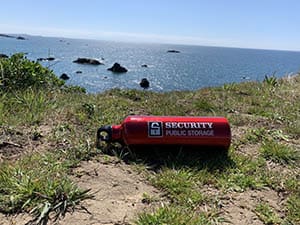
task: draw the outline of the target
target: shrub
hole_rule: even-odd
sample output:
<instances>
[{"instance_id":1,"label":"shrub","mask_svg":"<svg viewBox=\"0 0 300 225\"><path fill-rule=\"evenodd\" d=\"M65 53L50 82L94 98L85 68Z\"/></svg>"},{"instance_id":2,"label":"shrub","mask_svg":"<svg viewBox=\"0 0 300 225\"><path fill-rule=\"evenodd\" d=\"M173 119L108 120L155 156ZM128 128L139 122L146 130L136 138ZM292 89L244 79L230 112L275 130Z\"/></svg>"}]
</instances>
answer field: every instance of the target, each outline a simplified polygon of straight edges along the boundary
<instances>
[{"instance_id":1,"label":"shrub","mask_svg":"<svg viewBox=\"0 0 300 225\"><path fill-rule=\"evenodd\" d=\"M265 77L263 81L264 83L272 87L274 87L278 85L278 80L275 76L275 72L272 76L269 76L265 75Z\"/></svg>"},{"instance_id":2,"label":"shrub","mask_svg":"<svg viewBox=\"0 0 300 225\"><path fill-rule=\"evenodd\" d=\"M10 58L0 58L0 84L1 89L8 90L23 90L29 88L29 87L38 88L61 87L63 84L64 86L64 81L60 80L52 71L44 67L37 62L31 61L26 58L23 53L13 54Z\"/></svg>"}]
</instances>

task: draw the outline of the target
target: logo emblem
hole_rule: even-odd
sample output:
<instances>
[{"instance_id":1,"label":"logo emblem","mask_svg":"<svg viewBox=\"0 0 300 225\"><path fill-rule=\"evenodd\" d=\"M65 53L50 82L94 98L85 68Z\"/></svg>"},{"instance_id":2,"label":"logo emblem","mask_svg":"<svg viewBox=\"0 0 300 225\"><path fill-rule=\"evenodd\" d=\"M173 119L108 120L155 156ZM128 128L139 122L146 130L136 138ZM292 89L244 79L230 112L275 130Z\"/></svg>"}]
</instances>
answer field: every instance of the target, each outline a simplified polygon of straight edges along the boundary
<instances>
[{"instance_id":1,"label":"logo emblem","mask_svg":"<svg viewBox=\"0 0 300 225\"><path fill-rule=\"evenodd\" d=\"M154 121L156 122L148 122L148 136L151 137L162 137L163 135L162 122Z\"/></svg>"}]
</instances>

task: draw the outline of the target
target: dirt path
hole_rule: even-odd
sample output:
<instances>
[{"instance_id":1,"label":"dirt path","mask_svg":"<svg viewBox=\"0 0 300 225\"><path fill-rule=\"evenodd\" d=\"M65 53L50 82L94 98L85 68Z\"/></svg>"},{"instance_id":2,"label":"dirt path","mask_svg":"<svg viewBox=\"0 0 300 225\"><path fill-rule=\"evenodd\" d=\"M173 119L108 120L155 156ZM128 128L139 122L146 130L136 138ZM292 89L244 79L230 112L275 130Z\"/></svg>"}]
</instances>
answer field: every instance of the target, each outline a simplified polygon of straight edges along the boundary
<instances>
[{"instance_id":1,"label":"dirt path","mask_svg":"<svg viewBox=\"0 0 300 225\"><path fill-rule=\"evenodd\" d=\"M133 171L130 166L118 163L119 164L104 164L93 161L88 162L83 162L80 168L75 171L76 176L74 179L79 186L86 189L91 188L95 193L94 199L84 201L84 206L89 210L90 214L83 211L77 211L72 214L68 214L59 224L63 225L102 224L126 224L132 222L137 213L150 206L142 202L145 194L152 196L160 194L154 188L146 183L144 178Z\"/></svg>"}]
</instances>

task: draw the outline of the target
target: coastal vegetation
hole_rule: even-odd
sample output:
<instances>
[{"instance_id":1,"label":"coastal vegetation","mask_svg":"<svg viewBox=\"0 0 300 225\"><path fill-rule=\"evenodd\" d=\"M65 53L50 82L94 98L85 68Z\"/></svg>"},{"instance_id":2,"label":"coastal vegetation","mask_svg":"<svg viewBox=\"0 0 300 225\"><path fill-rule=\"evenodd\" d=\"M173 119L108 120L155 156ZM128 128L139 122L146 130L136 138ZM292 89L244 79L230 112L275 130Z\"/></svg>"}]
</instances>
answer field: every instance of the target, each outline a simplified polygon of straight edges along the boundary
<instances>
[{"instance_id":1,"label":"coastal vegetation","mask_svg":"<svg viewBox=\"0 0 300 225\"><path fill-rule=\"evenodd\" d=\"M234 215L236 210L245 210L262 223L267 224L300 224L300 216L300 74L280 79L268 75L263 82L228 83L218 87L190 91L159 93L145 91L113 89L100 94L88 94L80 87L68 86L51 71L38 63L29 61L21 53L7 58L0 58L0 213L7 215L26 213L32 214L30 224L46 224L49 219L54 220L63 218L65 214L78 209L89 211L80 203L92 198L97 190L81 189L73 179L75 169L81 166L82 161L92 161L107 160L104 147L97 149L94 143L95 133L99 126L109 124L119 124L128 114L196 116L224 116L229 119L232 131L232 142L228 154L221 154L217 152L195 151L152 151L148 153L128 151L120 145L109 146L114 158L126 163L163 194L158 197L144 193L144 202L149 205L148 209L138 213L130 222L138 225L155 224L203 224L242 223L242 219Z\"/></svg>"}]
</instances>

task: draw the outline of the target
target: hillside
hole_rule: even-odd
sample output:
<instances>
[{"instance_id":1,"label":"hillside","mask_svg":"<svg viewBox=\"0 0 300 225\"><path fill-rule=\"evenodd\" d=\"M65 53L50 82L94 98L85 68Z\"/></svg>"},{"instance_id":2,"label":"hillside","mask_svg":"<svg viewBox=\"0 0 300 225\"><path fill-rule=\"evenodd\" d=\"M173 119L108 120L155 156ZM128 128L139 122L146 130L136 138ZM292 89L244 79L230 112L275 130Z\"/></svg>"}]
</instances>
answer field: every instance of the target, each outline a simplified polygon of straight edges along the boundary
<instances>
[{"instance_id":1,"label":"hillside","mask_svg":"<svg viewBox=\"0 0 300 225\"><path fill-rule=\"evenodd\" d=\"M196 91L157 93L145 91L115 89L99 94L87 94L79 87L66 87L47 70L31 64L24 59L0 59L5 71L1 81L0 103L0 224L137 224L141 225L154 224L300 224L300 79L299 75L279 79L267 76L263 82L230 83L217 88L206 88ZM110 146L110 154L104 153L105 145L100 150L95 147L95 137L97 128L103 125L120 123L129 114L156 115L210 116L224 116L229 119L232 131L232 142L228 155L217 152L208 152L204 149L176 151L160 149L153 149L135 152L118 145ZM9 83L4 78L11 74L11 81L22 73L24 80ZM8 60L15 60L19 69L14 75ZM37 73L33 67L38 69L38 73L47 74L46 78L33 79L31 75Z\"/></svg>"}]
</instances>

